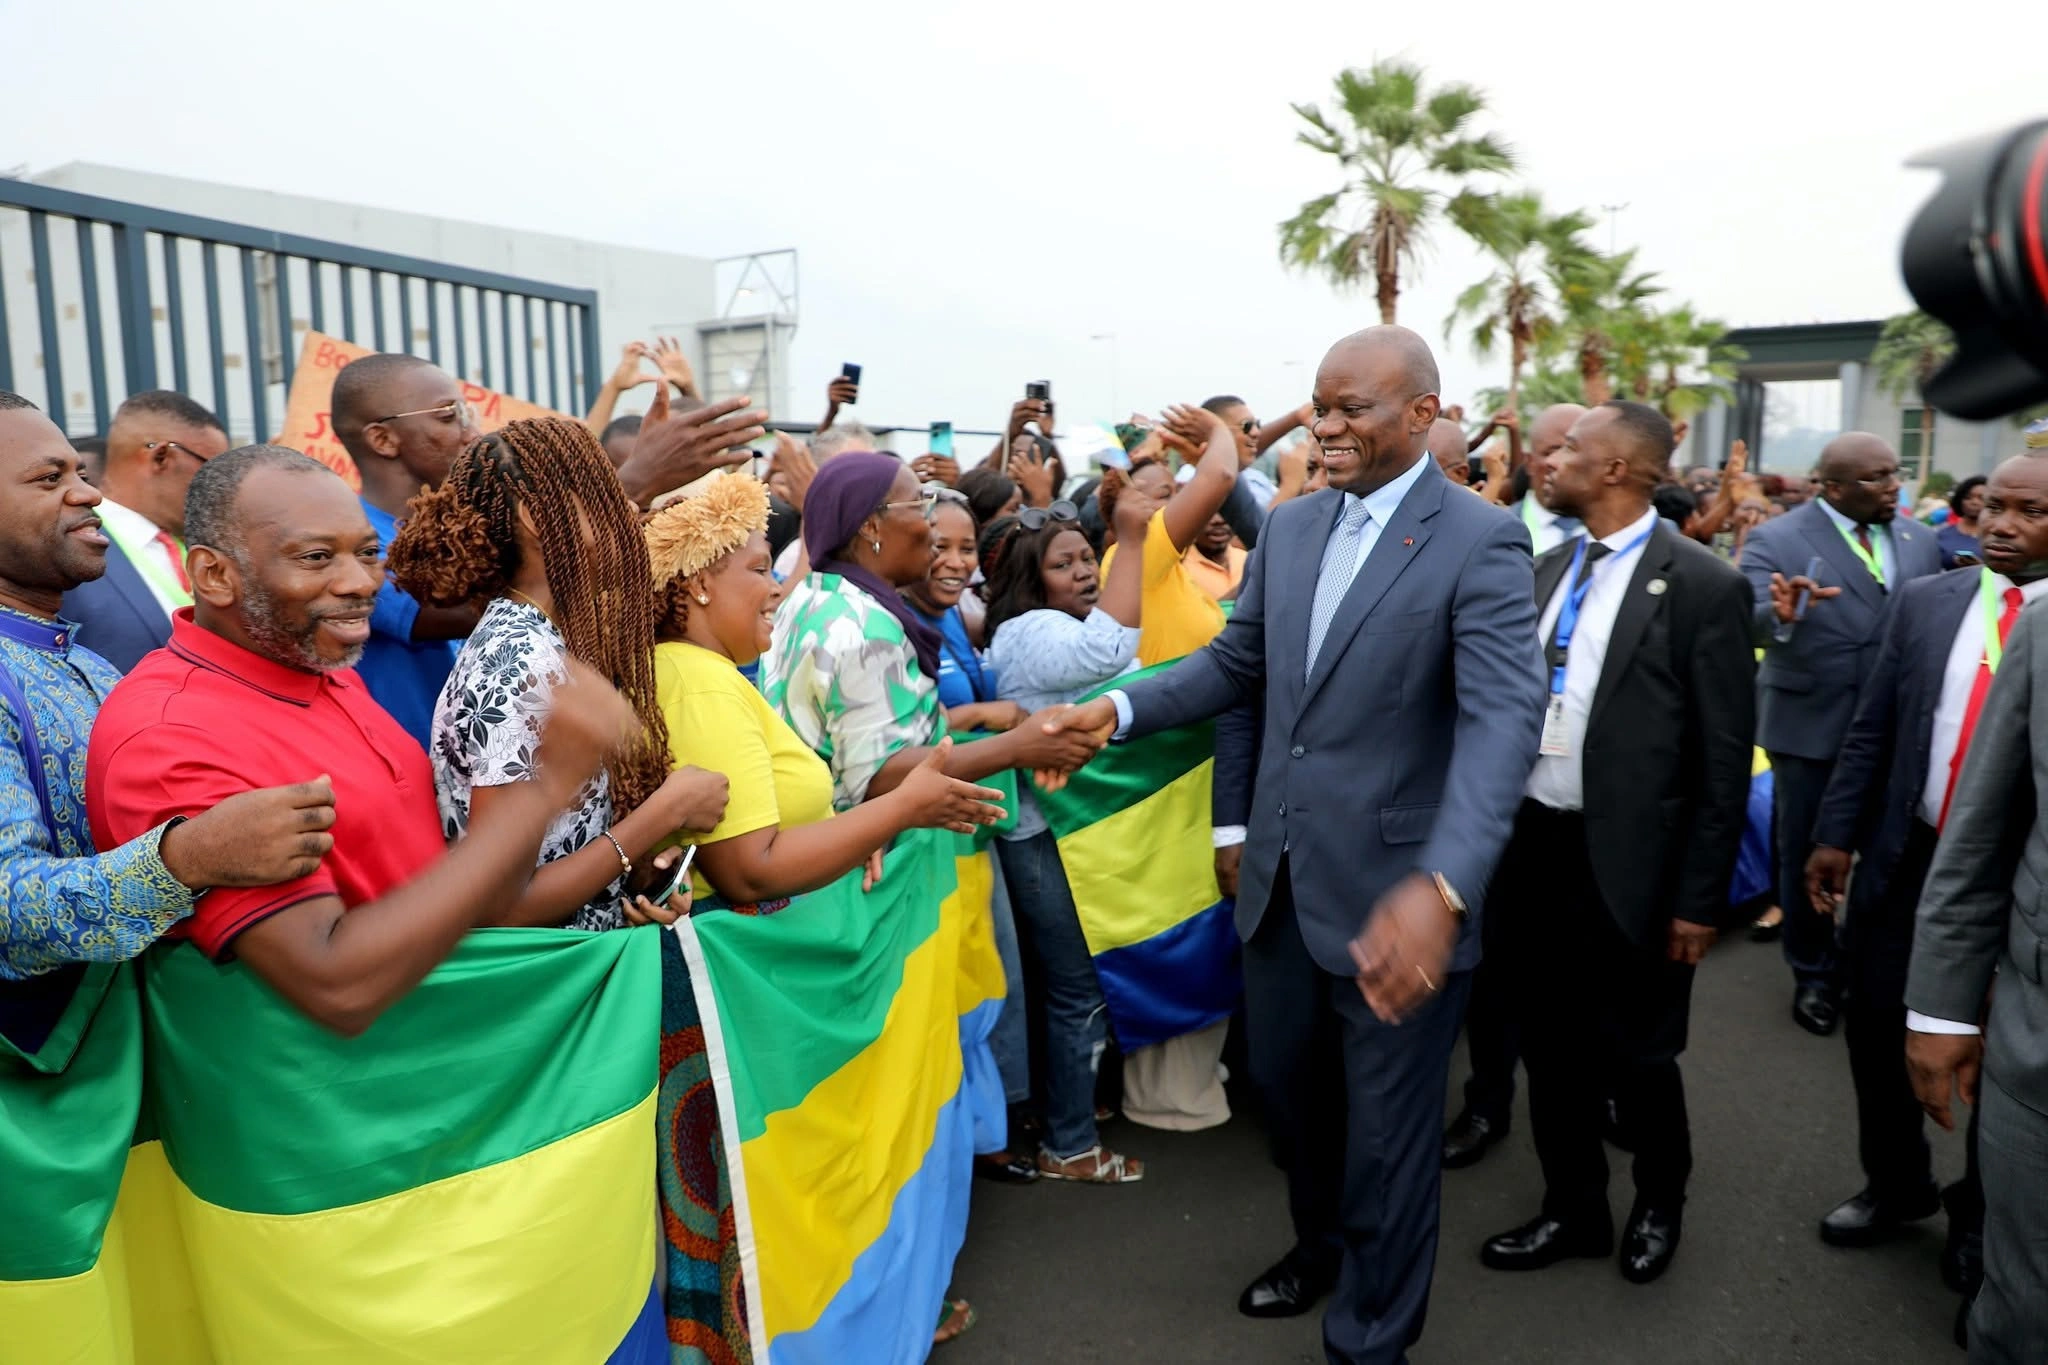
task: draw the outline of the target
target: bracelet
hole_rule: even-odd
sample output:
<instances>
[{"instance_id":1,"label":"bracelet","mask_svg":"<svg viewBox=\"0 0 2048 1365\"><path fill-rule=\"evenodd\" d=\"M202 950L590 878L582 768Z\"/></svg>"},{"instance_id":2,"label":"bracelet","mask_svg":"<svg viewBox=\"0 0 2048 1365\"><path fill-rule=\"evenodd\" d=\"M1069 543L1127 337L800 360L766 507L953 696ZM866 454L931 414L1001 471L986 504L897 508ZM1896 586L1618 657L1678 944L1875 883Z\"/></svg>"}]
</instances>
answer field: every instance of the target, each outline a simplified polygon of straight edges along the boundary
<instances>
[{"instance_id":1,"label":"bracelet","mask_svg":"<svg viewBox=\"0 0 2048 1365\"><path fill-rule=\"evenodd\" d=\"M1468 917L1468 908L1462 897L1458 895L1441 873L1433 873L1432 877L1436 888L1447 909L1460 920Z\"/></svg>"},{"instance_id":2,"label":"bracelet","mask_svg":"<svg viewBox=\"0 0 2048 1365\"><path fill-rule=\"evenodd\" d=\"M621 877L630 877L633 870L633 864L616 838L610 831L600 831L602 836L611 843L619 859L622 868Z\"/></svg>"}]
</instances>

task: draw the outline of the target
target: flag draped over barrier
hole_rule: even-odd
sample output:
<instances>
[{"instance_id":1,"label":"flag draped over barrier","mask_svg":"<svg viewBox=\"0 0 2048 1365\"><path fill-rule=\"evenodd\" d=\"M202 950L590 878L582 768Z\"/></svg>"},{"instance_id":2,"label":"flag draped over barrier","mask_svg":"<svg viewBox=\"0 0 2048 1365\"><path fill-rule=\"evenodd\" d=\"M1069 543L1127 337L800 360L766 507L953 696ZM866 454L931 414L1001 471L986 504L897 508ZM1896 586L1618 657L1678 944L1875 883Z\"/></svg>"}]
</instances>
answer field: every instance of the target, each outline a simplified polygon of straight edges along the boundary
<instances>
[{"instance_id":1,"label":"flag draped over barrier","mask_svg":"<svg viewBox=\"0 0 2048 1365\"><path fill-rule=\"evenodd\" d=\"M1129 1051L1214 1024L1234 1011L1241 992L1231 901L1222 897L1215 880L1211 811L1214 746L1213 724L1204 722L1107 747L1057 792L1034 793L1054 835L1120 1046ZM1170 668L1170 661L1114 680L1090 696Z\"/></svg>"},{"instance_id":2,"label":"flag draped over barrier","mask_svg":"<svg viewBox=\"0 0 2048 1365\"><path fill-rule=\"evenodd\" d=\"M770 916L705 915L677 926L702 1010L728 1150L741 1154L731 1183L756 1357L781 1365L853 1361L900 1362L924 1359L964 1232L976 1125L1000 1129L1002 1094L983 1045L1004 987L989 925L987 855L952 835L918 830L899 839L888 855L882 883L864 895L858 871Z\"/></svg>"},{"instance_id":3,"label":"flag draped over barrier","mask_svg":"<svg viewBox=\"0 0 2048 1365\"><path fill-rule=\"evenodd\" d=\"M481 930L356 1040L314 1025L241 966L212 964L190 946L159 947L138 967L92 968L55 1033L36 1055L0 1054L0 1365L226 1365L230 1362L668 1362L670 1344L656 1287L656 1120L665 930L600 933L523 929ZM988 855L952 835L919 832L897 841L880 886L863 895L858 872L770 917L711 912L682 922L677 938L705 1019L724 1138L740 1156L732 1189L745 1275L754 1358L778 1362L923 1360L964 1231L976 1128L1001 1133L1002 1094L984 1043L1004 988L988 919Z\"/></svg>"}]
</instances>

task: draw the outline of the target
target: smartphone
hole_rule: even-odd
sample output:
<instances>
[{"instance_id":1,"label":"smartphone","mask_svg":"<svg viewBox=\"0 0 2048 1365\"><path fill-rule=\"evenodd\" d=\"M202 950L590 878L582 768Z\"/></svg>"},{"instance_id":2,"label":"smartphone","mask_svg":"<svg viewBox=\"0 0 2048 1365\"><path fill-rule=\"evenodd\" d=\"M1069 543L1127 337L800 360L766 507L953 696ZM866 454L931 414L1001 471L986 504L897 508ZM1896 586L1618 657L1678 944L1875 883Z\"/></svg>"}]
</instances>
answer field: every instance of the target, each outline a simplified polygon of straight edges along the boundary
<instances>
[{"instance_id":1,"label":"smartphone","mask_svg":"<svg viewBox=\"0 0 2048 1365\"><path fill-rule=\"evenodd\" d=\"M928 454L950 459L954 456L953 424L949 421L934 421L930 423Z\"/></svg>"},{"instance_id":2,"label":"smartphone","mask_svg":"<svg viewBox=\"0 0 2048 1365\"><path fill-rule=\"evenodd\" d=\"M1025 387L1025 396L1026 400L1050 401L1051 395L1049 381L1029 381Z\"/></svg>"},{"instance_id":3,"label":"smartphone","mask_svg":"<svg viewBox=\"0 0 2048 1365\"><path fill-rule=\"evenodd\" d=\"M1471 454L1468 458L1468 482L1470 486L1476 489L1484 484L1486 477L1485 462L1483 456Z\"/></svg>"},{"instance_id":4,"label":"smartphone","mask_svg":"<svg viewBox=\"0 0 2048 1365\"><path fill-rule=\"evenodd\" d=\"M668 883L655 894L649 896L650 901L657 906L664 906L669 898L681 891L687 882L691 866L697 849L697 845L689 845L684 850L683 856L678 862Z\"/></svg>"},{"instance_id":5,"label":"smartphone","mask_svg":"<svg viewBox=\"0 0 2048 1365\"><path fill-rule=\"evenodd\" d=\"M1821 575L1825 569L1825 560L1819 556L1813 556L1809 560L1805 570L1805 577L1817 586L1821 586ZM1802 620L1810 603L1811 595L1808 590L1802 589L1795 605L1795 620Z\"/></svg>"},{"instance_id":6,"label":"smartphone","mask_svg":"<svg viewBox=\"0 0 2048 1365\"><path fill-rule=\"evenodd\" d=\"M841 379L848 381L858 386L861 380L862 367L859 363L847 362L842 364Z\"/></svg>"}]
</instances>

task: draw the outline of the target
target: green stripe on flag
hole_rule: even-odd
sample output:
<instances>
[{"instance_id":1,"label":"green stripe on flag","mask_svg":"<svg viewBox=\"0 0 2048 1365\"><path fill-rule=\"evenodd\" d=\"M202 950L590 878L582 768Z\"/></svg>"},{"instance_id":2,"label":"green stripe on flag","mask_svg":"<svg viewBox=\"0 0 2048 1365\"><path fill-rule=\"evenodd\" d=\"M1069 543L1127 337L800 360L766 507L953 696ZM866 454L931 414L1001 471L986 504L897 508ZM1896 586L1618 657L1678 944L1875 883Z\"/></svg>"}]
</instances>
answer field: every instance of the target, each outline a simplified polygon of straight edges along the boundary
<instances>
[{"instance_id":1,"label":"green stripe on flag","mask_svg":"<svg viewBox=\"0 0 2048 1365\"><path fill-rule=\"evenodd\" d=\"M746 1066L732 1068L733 1109L742 1143L765 1132L769 1115L798 1106L815 1087L879 1038L902 981L905 960L939 928L941 902L955 888L954 855L963 838L944 831L918 830L901 835L885 856L883 880L870 893L861 892L861 869L794 901L787 909L765 917L716 912L695 917L693 925L714 986L722 1020L749 1023L786 1017L793 1001L805 1014L801 1046L780 1047L749 1037Z\"/></svg>"},{"instance_id":2,"label":"green stripe on flag","mask_svg":"<svg viewBox=\"0 0 2048 1365\"><path fill-rule=\"evenodd\" d=\"M344 1039L316 1025L241 965L215 965L190 945L160 948L144 959L152 1092L177 1101L156 1104L165 1150L183 1183L204 1201L247 1213L298 1214L369 1201L523 1155L631 1109L649 1097L657 1078L660 1002L659 928L594 934L548 929L485 929L471 932L423 986L396 1003L359 1040ZM271 1160L247 1162L249 1152L266 1152Z\"/></svg>"},{"instance_id":3,"label":"green stripe on flag","mask_svg":"<svg viewBox=\"0 0 2048 1365\"><path fill-rule=\"evenodd\" d=\"M1214 722L1204 721L1106 748L1089 763L1074 773L1061 791L1049 792L1034 786L1033 794L1056 837L1063 837L1131 807L1186 775L1214 756ZM1179 661L1173 660L1113 679L1079 698L1084 701L1163 672Z\"/></svg>"},{"instance_id":4,"label":"green stripe on flag","mask_svg":"<svg viewBox=\"0 0 2048 1365\"><path fill-rule=\"evenodd\" d=\"M141 1099L143 1051L137 983L131 967L90 968L55 1034L69 1054L64 1070L48 1074L14 1051L0 1059L0 1282L52 1279L85 1273L98 1261L103 1233L120 1186Z\"/></svg>"}]
</instances>

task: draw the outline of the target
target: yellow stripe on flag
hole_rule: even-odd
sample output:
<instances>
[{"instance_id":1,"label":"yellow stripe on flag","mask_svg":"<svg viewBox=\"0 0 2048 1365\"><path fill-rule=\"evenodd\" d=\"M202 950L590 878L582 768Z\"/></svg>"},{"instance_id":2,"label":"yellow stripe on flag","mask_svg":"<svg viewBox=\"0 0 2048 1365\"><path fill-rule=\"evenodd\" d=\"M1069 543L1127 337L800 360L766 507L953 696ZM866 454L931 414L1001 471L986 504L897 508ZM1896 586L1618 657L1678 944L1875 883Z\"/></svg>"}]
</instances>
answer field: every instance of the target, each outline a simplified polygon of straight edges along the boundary
<instances>
[{"instance_id":1,"label":"yellow stripe on flag","mask_svg":"<svg viewBox=\"0 0 2048 1365\"><path fill-rule=\"evenodd\" d=\"M959 924L960 966L957 1014L963 1016L986 1001L1004 997L1007 989L1003 966L994 940L992 920L993 882L993 849L983 849L973 855L956 857L957 889L942 910L943 917L952 918Z\"/></svg>"},{"instance_id":2,"label":"yellow stripe on flag","mask_svg":"<svg viewBox=\"0 0 2048 1365\"><path fill-rule=\"evenodd\" d=\"M1216 903L1221 897L1213 879L1213 849L1210 835L1213 762L1204 762L1139 802L1060 838L1057 846L1077 903L1087 907L1080 920L1092 954L1097 955L1149 939ZM1201 875L1190 877L1160 875L1160 868L1199 867Z\"/></svg>"},{"instance_id":3,"label":"yellow stripe on flag","mask_svg":"<svg viewBox=\"0 0 2048 1365\"><path fill-rule=\"evenodd\" d=\"M130 1150L118 1199L96 1265L84 1273L59 1279L0 1284L0 1365L212 1365L214 1359L199 1318L174 1204L180 1187L171 1174L160 1144L153 1141Z\"/></svg>"},{"instance_id":4,"label":"yellow stripe on flag","mask_svg":"<svg viewBox=\"0 0 2048 1365\"><path fill-rule=\"evenodd\" d=\"M959 1089L962 1072L958 1042L962 935L966 919L959 895L945 899L937 930L905 958L901 982L878 1038L808 1093L801 1105L769 1115L764 1133L743 1144L744 1171L758 1252L762 1321L769 1339L811 1328L852 1273L855 1260L886 1230L896 1195L922 1167L933 1140L939 1112Z\"/></svg>"},{"instance_id":5,"label":"yellow stripe on flag","mask_svg":"<svg viewBox=\"0 0 2048 1365\"><path fill-rule=\"evenodd\" d=\"M220 1364L290 1361L304 1365L358 1365L471 1361L603 1361L618 1346L646 1301L654 1266L655 1095L632 1109L522 1156L365 1203L297 1215L248 1214L211 1205L176 1185L175 1203ZM463 1285L475 1287L471 1302L449 1292Z\"/></svg>"}]
</instances>

